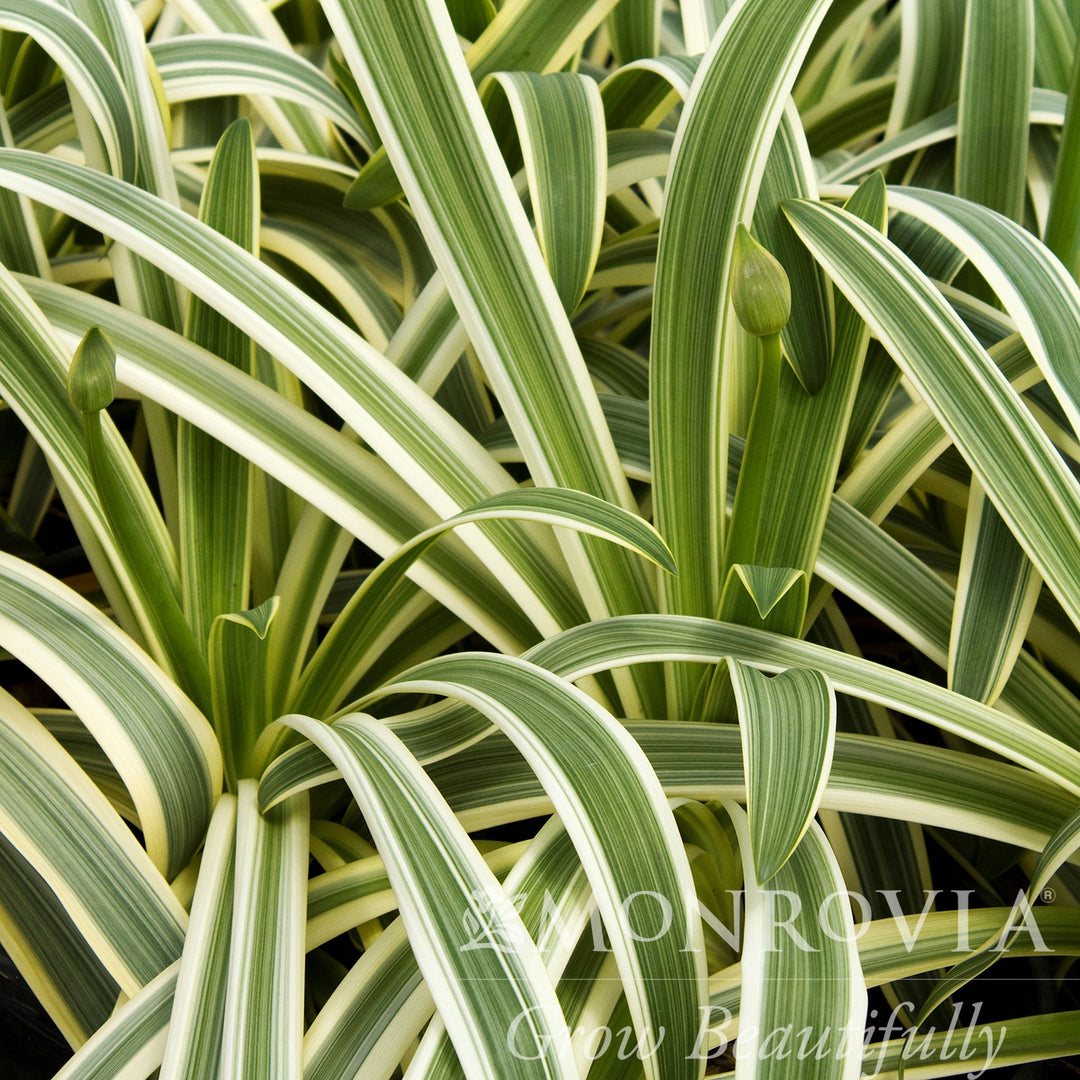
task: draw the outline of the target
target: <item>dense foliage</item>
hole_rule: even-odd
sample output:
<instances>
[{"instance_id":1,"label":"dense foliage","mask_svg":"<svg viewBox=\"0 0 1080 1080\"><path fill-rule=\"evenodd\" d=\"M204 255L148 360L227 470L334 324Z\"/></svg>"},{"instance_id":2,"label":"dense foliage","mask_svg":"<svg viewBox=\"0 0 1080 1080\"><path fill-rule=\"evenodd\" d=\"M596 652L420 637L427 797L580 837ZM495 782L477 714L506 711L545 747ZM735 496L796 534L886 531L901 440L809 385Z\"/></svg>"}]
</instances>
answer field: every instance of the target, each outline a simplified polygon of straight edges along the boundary
<instances>
[{"instance_id":1,"label":"dense foliage","mask_svg":"<svg viewBox=\"0 0 1080 1080\"><path fill-rule=\"evenodd\" d=\"M59 1078L549 1078L680 1080L971 1075L1080 1053L1080 1009L1069 967L1080 950L1080 363L1080 4L1069 0L308 0L0 0L0 671L0 945L73 1054ZM24 999L18 1023L43 1030Z\"/></svg>"}]
</instances>

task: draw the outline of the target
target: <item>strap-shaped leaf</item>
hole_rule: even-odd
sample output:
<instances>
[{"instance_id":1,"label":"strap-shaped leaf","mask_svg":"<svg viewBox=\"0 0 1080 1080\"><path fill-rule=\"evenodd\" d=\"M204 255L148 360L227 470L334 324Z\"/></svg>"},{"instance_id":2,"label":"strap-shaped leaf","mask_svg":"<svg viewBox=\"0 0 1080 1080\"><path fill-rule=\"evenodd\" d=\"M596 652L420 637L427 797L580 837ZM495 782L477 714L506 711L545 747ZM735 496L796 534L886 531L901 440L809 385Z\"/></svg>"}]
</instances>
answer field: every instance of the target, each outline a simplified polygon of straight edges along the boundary
<instances>
[{"instance_id":1,"label":"strap-shaped leaf","mask_svg":"<svg viewBox=\"0 0 1080 1080\"><path fill-rule=\"evenodd\" d=\"M824 808L882 817L902 813L907 821L958 829L1033 850L1039 850L1075 806L1073 796L1059 786L1027 769L938 747L838 733L832 770L821 804ZM535 774L505 738L493 733L452 758L426 767L454 810L466 824L489 825L521 820L550 810L551 804ZM745 797L741 737L736 725L632 721L626 725L645 752L670 796L703 800ZM260 781L260 801L268 806L294 792L340 778L340 772L328 765L320 750L299 746L276 760ZM316 943L355 923L352 912L365 919L379 908L358 895L356 905L339 920L325 912ZM421 752L435 741L412 725L394 725ZM619 661L628 654L614 646L608 652ZM357 870L357 894L362 887Z\"/></svg>"},{"instance_id":2,"label":"strap-shaped leaf","mask_svg":"<svg viewBox=\"0 0 1080 1080\"><path fill-rule=\"evenodd\" d=\"M161 1069L162 1080L212 1080L219 1075L233 908L237 803L234 795L224 795L218 802L207 833L179 969L175 976L175 992Z\"/></svg>"},{"instance_id":3,"label":"strap-shaped leaf","mask_svg":"<svg viewBox=\"0 0 1080 1080\"><path fill-rule=\"evenodd\" d=\"M770 678L736 660L730 666L732 683L738 705L747 787L747 800L754 866L759 884L768 885L793 854L817 811L831 765L836 723L836 701L828 680L818 672L805 669L791 669Z\"/></svg>"},{"instance_id":4,"label":"strap-shaped leaf","mask_svg":"<svg viewBox=\"0 0 1080 1080\"><path fill-rule=\"evenodd\" d=\"M162 1062L179 965L178 961L165 969L114 1014L55 1076L53 1080L130 1080L151 1075Z\"/></svg>"},{"instance_id":5,"label":"strap-shaped leaf","mask_svg":"<svg viewBox=\"0 0 1080 1080\"><path fill-rule=\"evenodd\" d=\"M103 508L89 464L80 415L69 400L66 384L71 352L62 346L46 319L15 280L0 267L0 387L7 402L40 446L96 573L121 623L134 640L141 642L162 662L168 653L159 631L160 612L152 610L139 584L136 573L112 531L113 525ZM161 516L128 449L107 418L101 417L110 484L123 493L122 506L130 521L138 522L134 532L146 559L157 564L157 572L173 589L177 580L176 556ZM92 321L80 330L79 338L93 325Z\"/></svg>"},{"instance_id":6,"label":"strap-shaped leaf","mask_svg":"<svg viewBox=\"0 0 1080 1080\"><path fill-rule=\"evenodd\" d=\"M740 842L746 884L739 1050L735 1072L736 1080L764 1080L791 1076L791 1063L768 1049L777 1032L810 1032L808 1042L816 1051L799 1062L799 1079L855 1080L862 1074L862 1029L866 1018L867 1001L846 887L836 859L819 827L812 823L801 843L765 889L758 882L748 819L740 806L728 802L727 807ZM784 935L777 934L777 923L789 915ZM812 985L828 990L820 993L810 992ZM781 911L781 904L790 904L793 910Z\"/></svg>"},{"instance_id":7,"label":"strap-shaped leaf","mask_svg":"<svg viewBox=\"0 0 1080 1080\"><path fill-rule=\"evenodd\" d=\"M889 917L897 910L919 914L935 905L926 903L933 884L924 831L901 816L870 818L864 815L824 812L819 820L841 866L848 888L861 893L869 901L869 910L860 914L860 920ZM837 698L837 731L864 734L891 741L897 738L891 718L885 710L849 696ZM811 629L812 641L856 655L863 651L837 604L831 601ZM890 984L885 994L898 1004L910 1001L916 1009L926 997L926 984L917 978L903 978ZM913 1018L913 1012L903 1008L901 1014L907 1022Z\"/></svg>"},{"instance_id":8,"label":"strap-shaped leaf","mask_svg":"<svg viewBox=\"0 0 1080 1080\"><path fill-rule=\"evenodd\" d=\"M367 644L361 632L362 623L379 615L382 607L395 598L397 585L412 564L449 531L474 522L507 518L540 522L544 524L586 532L624 546L653 561L670 572L675 569L666 546L650 525L624 510L583 493L555 488L529 488L496 496L417 535L372 572L342 610L303 673L288 710L323 715L335 708L359 676L357 665Z\"/></svg>"},{"instance_id":9,"label":"strap-shaped leaf","mask_svg":"<svg viewBox=\"0 0 1080 1080\"><path fill-rule=\"evenodd\" d=\"M373 1080L388 1080L434 1009L432 998L424 982L402 920L398 919L385 929L350 970L318 1014L304 1036L304 1080L333 1080L362 1073Z\"/></svg>"},{"instance_id":10,"label":"strap-shaped leaf","mask_svg":"<svg viewBox=\"0 0 1080 1080\"><path fill-rule=\"evenodd\" d=\"M252 511L252 472L250 463L229 448L183 420L177 426L177 478L179 497L178 529L182 600L198 648L205 649L212 622L220 615L249 607ZM210 164L200 206L200 220L246 250L256 253L260 211L258 177L252 129L246 118L235 121L221 137ZM249 375L255 372L255 346L245 334L196 295L189 303L185 336Z\"/></svg>"},{"instance_id":11,"label":"strap-shaped leaf","mask_svg":"<svg viewBox=\"0 0 1080 1080\"><path fill-rule=\"evenodd\" d=\"M6 692L0 698L0 739L3 743L3 795L0 799L0 826L11 844L64 900L66 911L111 975L126 993L135 994L178 956L186 921L185 913L136 840L100 792L40 724ZM41 799L41 792L50 792L50 799Z\"/></svg>"},{"instance_id":12,"label":"strap-shaped leaf","mask_svg":"<svg viewBox=\"0 0 1080 1080\"><path fill-rule=\"evenodd\" d=\"M245 779L239 785L236 814L236 854L228 977L225 993L220 1072L223 1080L260 1076L284 1079L299 1076L302 1056L304 935L308 857L309 808L306 794L282 803L265 815L257 809L257 784Z\"/></svg>"},{"instance_id":13,"label":"strap-shaped leaf","mask_svg":"<svg viewBox=\"0 0 1080 1080\"><path fill-rule=\"evenodd\" d=\"M584 294L600 248L606 203L607 140L602 102L595 81L575 73L557 73L541 76L525 72L498 72L489 77L491 81L480 86L481 97L497 84L509 102L522 148L539 243L564 309L572 314Z\"/></svg>"},{"instance_id":14,"label":"strap-shaped leaf","mask_svg":"<svg viewBox=\"0 0 1080 1080\"><path fill-rule=\"evenodd\" d=\"M473 41L482 34L497 13L493 0L449 0L447 7L457 33L469 41Z\"/></svg>"},{"instance_id":15,"label":"strap-shaped leaf","mask_svg":"<svg viewBox=\"0 0 1080 1080\"><path fill-rule=\"evenodd\" d=\"M699 55L683 56L676 55L643 59L624 65L611 73L601 84L601 95L604 102L609 130L642 128L653 129L668 115L676 104L689 98L691 83L702 59Z\"/></svg>"},{"instance_id":16,"label":"strap-shaped leaf","mask_svg":"<svg viewBox=\"0 0 1080 1080\"><path fill-rule=\"evenodd\" d=\"M203 99L209 94L267 95L318 110L364 146L370 137L358 124L347 100L322 72L302 56L266 41L237 34L187 34L151 43L149 47L168 100L172 103ZM257 109L260 103L257 97L253 103Z\"/></svg>"},{"instance_id":17,"label":"strap-shaped leaf","mask_svg":"<svg viewBox=\"0 0 1080 1080\"><path fill-rule=\"evenodd\" d=\"M432 1009L430 994L421 982L415 956L408 946L400 921L390 927L352 969L319 1014L305 1038L305 1080L331 1080L363 1070L365 1077L387 1078L400 1059L401 1034L415 1033ZM524 926L537 943L553 975L559 974L565 965L574 936L591 905L588 884L570 842L558 819L553 819L533 838L506 874L509 861L493 868L518 908ZM488 912L480 911L469 922L472 943L478 943ZM399 1004L408 995L406 1007Z\"/></svg>"},{"instance_id":18,"label":"strap-shaped leaf","mask_svg":"<svg viewBox=\"0 0 1080 1080\"><path fill-rule=\"evenodd\" d=\"M792 292L791 315L781 334L787 359L798 380L808 393L817 395L825 382L832 361L833 341L832 293L825 275L810 259L784 217L780 204L792 197L816 198L817 187L814 167L798 112L789 100L782 114L762 178L760 191L754 207L753 220L756 238L784 266Z\"/></svg>"},{"instance_id":19,"label":"strap-shaped leaf","mask_svg":"<svg viewBox=\"0 0 1080 1080\"><path fill-rule=\"evenodd\" d=\"M939 982L916 1019L915 1027L908 1032L907 1042L915 1038L917 1029L926 1019L930 1011L944 1000L994 964L1008 947L1027 926L1035 900L1058 870L1080 847L1080 811L1076 811L1066 820L1050 839L1040 855L1026 892L1018 895L1017 899L1006 918L973 954L954 966L945 978ZM902 1078L905 1063L902 1058L899 1071Z\"/></svg>"},{"instance_id":20,"label":"strap-shaped leaf","mask_svg":"<svg viewBox=\"0 0 1080 1080\"><path fill-rule=\"evenodd\" d=\"M132 122L130 102L118 72L108 53L83 23L66 8L49 0L5 0L0 7L0 26L7 30L29 34L57 62L70 86L89 110L99 133L110 165L116 175L128 180L134 179L136 164L136 133Z\"/></svg>"},{"instance_id":21,"label":"strap-shaped leaf","mask_svg":"<svg viewBox=\"0 0 1080 1080\"><path fill-rule=\"evenodd\" d=\"M958 106L951 105L852 156L827 169L821 176L821 183L832 183L850 180L924 148L954 139L957 131ZM1065 114L1066 99L1064 94L1035 86L1032 91L1032 109L1029 119L1030 124L1061 125Z\"/></svg>"},{"instance_id":22,"label":"strap-shaped leaf","mask_svg":"<svg viewBox=\"0 0 1080 1080\"><path fill-rule=\"evenodd\" d=\"M1068 83L1068 106L1065 115L1045 232L1045 242L1075 277L1080 267L1080 172L1075 166L1080 150L1080 95L1076 92L1080 83L1080 60L1074 47L1071 73Z\"/></svg>"},{"instance_id":23,"label":"strap-shaped leaf","mask_svg":"<svg viewBox=\"0 0 1080 1080\"><path fill-rule=\"evenodd\" d=\"M177 0L176 9L191 29L203 34L222 33L244 35L263 40L283 51L291 51L291 43L276 19L272 10L236 0ZM325 119L299 104L291 101L262 103L261 111L267 116L272 109L277 114L270 125L281 144L287 148L325 156L330 151L330 138Z\"/></svg>"},{"instance_id":24,"label":"strap-shaped leaf","mask_svg":"<svg viewBox=\"0 0 1080 1080\"><path fill-rule=\"evenodd\" d=\"M76 926L59 897L7 839L0 835L0 943L43 1009L72 1047L80 1046L111 1016L120 988Z\"/></svg>"},{"instance_id":25,"label":"strap-shaped leaf","mask_svg":"<svg viewBox=\"0 0 1080 1080\"><path fill-rule=\"evenodd\" d=\"M209 654L214 723L222 748L225 776L230 790L236 790L237 780L251 775L251 752L261 731L271 719L269 655L268 641L279 609L279 601L275 595L253 610L220 615L212 624L209 640Z\"/></svg>"},{"instance_id":26,"label":"strap-shaped leaf","mask_svg":"<svg viewBox=\"0 0 1080 1080\"><path fill-rule=\"evenodd\" d=\"M737 563L730 568L721 601L720 618L726 621L796 635L800 633L805 614L808 588L805 572L789 567L767 567L751 564Z\"/></svg>"},{"instance_id":27,"label":"strap-shaped leaf","mask_svg":"<svg viewBox=\"0 0 1080 1080\"><path fill-rule=\"evenodd\" d=\"M846 426L863 368L869 329L842 296L835 301L835 342L830 369L821 390L810 397L789 371L782 372L778 389L774 427L780 436L770 457L763 510L763 527L759 533L756 560L769 566L794 566L810 576L815 562L840 461ZM849 199L846 208L884 232L886 213L886 193L881 174L875 173ZM801 630L801 621L791 629L797 635Z\"/></svg>"},{"instance_id":28,"label":"strap-shaped leaf","mask_svg":"<svg viewBox=\"0 0 1080 1080\"><path fill-rule=\"evenodd\" d=\"M170 880L184 867L202 839L221 780L219 750L206 720L133 642L93 606L51 576L9 556L0 554L0 637L5 647L41 674L79 716L110 757L132 795L150 858Z\"/></svg>"},{"instance_id":29,"label":"strap-shaped leaf","mask_svg":"<svg viewBox=\"0 0 1080 1080\"><path fill-rule=\"evenodd\" d=\"M969 1048L969 1060L961 1067L976 1072L981 1068L1006 1068L1010 1066L1055 1059L1077 1053L1080 1048L1080 1037L1077 1033L1080 1022L1080 1011L1065 1011L1009 1018L1006 1025L984 1028L980 1048ZM919 1037L918 1066L942 1075L955 1074L958 1048L955 1033L946 1029ZM898 1038L886 1043L873 1043L867 1046L864 1067L866 1073L882 1080L901 1080L903 1075L911 1076L911 1067L904 1072L904 1053L908 1048L906 1042Z\"/></svg>"},{"instance_id":30,"label":"strap-shaped leaf","mask_svg":"<svg viewBox=\"0 0 1080 1080\"><path fill-rule=\"evenodd\" d=\"M373 455L279 395L178 336L167 333L137 315L77 290L24 279L36 301L56 327L80 336L88 325L103 325L121 354L118 361L121 380L135 391L151 397L229 445L286 484L376 551L387 554L432 523L433 514ZM459 611L470 607L473 625L484 623L484 634L510 651L519 651L510 641L527 642L535 633L502 588L471 559L472 571L461 565L462 556L442 548L431 551L428 560L445 584L435 583L420 566L414 572L430 592ZM459 564L457 571L446 573L446 558ZM337 535L327 541L333 548Z\"/></svg>"},{"instance_id":31,"label":"strap-shaped leaf","mask_svg":"<svg viewBox=\"0 0 1080 1080\"><path fill-rule=\"evenodd\" d=\"M47 278L51 276L48 257L45 251L41 230L29 201L9 191L1 191L0 196L0 217L3 227L0 231L0 262L12 272L34 273ZM15 144L6 109L0 107L0 144L12 148Z\"/></svg>"},{"instance_id":32,"label":"strap-shaped leaf","mask_svg":"<svg viewBox=\"0 0 1080 1080\"><path fill-rule=\"evenodd\" d=\"M979 481L973 480L970 492L949 652L949 686L959 692L993 705L1007 681L1024 642L1042 584L1041 579L992 504L986 498Z\"/></svg>"},{"instance_id":33,"label":"strap-shaped leaf","mask_svg":"<svg viewBox=\"0 0 1080 1080\"><path fill-rule=\"evenodd\" d=\"M35 199L60 204L87 221L92 220L132 249L154 259L263 345L316 391L335 401L336 411L394 468L399 468L436 508L450 514L511 485L508 475L447 414L362 339L300 291L215 232L143 192L94 171L42 155L0 149L0 177L16 190L33 190ZM547 595L543 604L568 617L566 585L540 584L548 573L559 579L548 552L526 543L529 553L512 557L513 566L493 550L483 554L508 582L525 575ZM514 548L526 542L507 533L508 525L493 526L501 544ZM535 595L533 586L522 584L521 599ZM540 617L541 621L550 624L551 612Z\"/></svg>"},{"instance_id":34,"label":"strap-shaped leaf","mask_svg":"<svg viewBox=\"0 0 1080 1080\"><path fill-rule=\"evenodd\" d=\"M642 57L651 57L658 54L663 6L660 0L622 0L608 17L607 25L612 41L612 48L617 66Z\"/></svg>"},{"instance_id":35,"label":"strap-shaped leaf","mask_svg":"<svg viewBox=\"0 0 1080 1080\"><path fill-rule=\"evenodd\" d=\"M956 195L991 208L1018 222L1022 222L1027 181L1028 127L1035 56L1035 14L1033 0L1014 0L1000 5L968 4L956 143ZM996 698L1023 643L1041 582L1028 558L976 480L972 486L962 551L961 574L950 649L950 686L989 703Z\"/></svg>"},{"instance_id":36,"label":"strap-shaped leaf","mask_svg":"<svg viewBox=\"0 0 1080 1080\"><path fill-rule=\"evenodd\" d=\"M538 484L571 487L630 508L630 495L581 354L471 82L469 70L451 34L446 9L427 0L376 0L326 0L324 8L382 135L400 179L468 333ZM570 565L587 582L595 581L592 609L627 613L652 607L651 584L621 551L602 550L591 540L566 537L562 543ZM649 705L656 692L643 672L638 690Z\"/></svg>"},{"instance_id":37,"label":"strap-shaped leaf","mask_svg":"<svg viewBox=\"0 0 1080 1080\"><path fill-rule=\"evenodd\" d=\"M387 868L405 927L430 993L453 1038L455 1050L467 1073L529 1077L572 1077L575 1072L564 1020L538 950L494 877L432 783L399 740L382 723L356 714L331 727L293 714L284 721L314 742L340 768L361 808ZM462 949L462 920L478 908L489 916L480 948ZM520 1030L523 1037L536 1039L532 1061L513 1055L506 1032Z\"/></svg>"},{"instance_id":38,"label":"strap-shaped leaf","mask_svg":"<svg viewBox=\"0 0 1080 1080\"><path fill-rule=\"evenodd\" d=\"M1080 587L1073 571L1080 553L1080 486L1062 463L1055 449L985 352L921 272L876 232L842 211L800 201L787 207L797 231L910 377L981 480L999 512L1075 623L1080 624Z\"/></svg>"},{"instance_id":39,"label":"strap-shaped leaf","mask_svg":"<svg viewBox=\"0 0 1080 1080\"><path fill-rule=\"evenodd\" d=\"M718 610L720 554L724 530L726 428L720 416L720 347L725 335L735 227L750 216L785 97L827 5L823 0L799 0L782 6L753 0L733 8L699 67L683 115L674 150L658 252L651 353L651 424L656 524L670 544L681 573L661 584L664 608L675 613L711 616ZM687 704L695 684L676 682L673 700ZM699 197L704 184L711 190L709 199Z\"/></svg>"},{"instance_id":40,"label":"strap-shaped leaf","mask_svg":"<svg viewBox=\"0 0 1080 1080\"><path fill-rule=\"evenodd\" d=\"M1080 373L1062 354L1060 343L1080 332L1080 288L1059 261L1031 233L994 212L969 201L940 192L892 189L889 193L890 207L910 214L927 223L968 257L989 283L1014 321L1076 433L1080 434Z\"/></svg>"},{"instance_id":41,"label":"strap-shaped leaf","mask_svg":"<svg viewBox=\"0 0 1080 1080\"><path fill-rule=\"evenodd\" d=\"M917 717L983 745L1051 779L1068 790L1080 793L1080 752L1032 727L1020 725L1003 713L923 680L863 659L771 633L703 619L656 615L600 620L566 632L530 650L529 659L571 681L611 665L688 658L716 664L730 656L765 671L779 671L793 666L819 670L830 682L837 693L849 693Z\"/></svg>"},{"instance_id":42,"label":"strap-shaped leaf","mask_svg":"<svg viewBox=\"0 0 1080 1080\"><path fill-rule=\"evenodd\" d=\"M966 0L903 0L900 63L896 90L886 132L887 136L894 135L955 101L957 96L963 43L963 28Z\"/></svg>"},{"instance_id":43,"label":"strap-shaped leaf","mask_svg":"<svg viewBox=\"0 0 1080 1080\"><path fill-rule=\"evenodd\" d=\"M209 689L205 660L181 608L172 574L175 558L171 543L158 541L161 523L154 501L125 444L110 443L111 428L104 410L115 394L115 349L99 327L91 327L76 348L68 373L68 394L73 405L81 410L84 441L90 470L110 535L135 580L164 669L175 678L179 686L203 711L209 709Z\"/></svg>"},{"instance_id":44,"label":"strap-shaped leaf","mask_svg":"<svg viewBox=\"0 0 1080 1080\"><path fill-rule=\"evenodd\" d=\"M689 869L662 791L639 748L609 714L581 692L527 662L506 657L467 654L436 659L411 670L378 692L384 694L406 690L442 693L469 703L508 734L542 780L578 850L612 941L639 1037L654 1047L661 1027L667 1032L667 1045L660 1045L648 1074L674 1077L696 1075L696 1064L685 1059L696 1035L698 982L704 961L698 940L700 928L679 906L692 887ZM627 897L648 894L665 898L672 918L658 937L632 931L627 919ZM638 855L646 846L653 854L646 865Z\"/></svg>"},{"instance_id":45,"label":"strap-shaped leaf","mask_svg":"<svg viewBox=\"0 0 1080 1080\"><path fill-rule=\"evenodd\" d=\"M872 610L941 666L947 668L951 613L956 606L955 592L941 578L882 530L874 526L839 499L833 500L817 568L824 578ZM1027 653L1019 653L1010 679L1002 694L1001 703L1032 724L1070 745L1076 745L1077 702L1075 696Z\"/></svg>"},{"instance_id":46,"label":"strap-shaped leaf","mask_svg":"<svg viewBox=\"0 0 1080 1080\"><path fill-rule=\"evenodd\" d=\"M615 5L618 0L591 0L584 4L579 0L514 0L504 5L468 51L465 58L473 81L478 82L491 73L503 71L556 72L562 69ZM385 148L380 148L365 166L347 197L347 204L357 209L368 209L400 197L401 189L388 159Z\"/></svg>"},{"instance_id":47,"label":"strap-shaped leaf","mask_svg":"<svg viewBox=\"0 0 1080 1080\"><path fill-rule=\"evenodd\" d=\"M992 4L967 2L956 143L956 194L987 206L1017 221L1023 216L1028 146L1028 123L1035 52L1035 21L1033 0L1006 0Z\"/></svg>"},{"instance_id":48,"label":"strap-shaped leaf","mask_svg":"<svg viewBox=\"0 0 1080 1080\"><path fill-rule=\"evenodd\" d=\"M366 854L314 878L309 883L308 898L307 949L311 950L350 930L397 910L397 904L384 863L379 854ZM524 858L531 840L502 846L480 853L483 860L498 880L503 881L511 869ZM323 769L334 768L321 750L310 742L297 749L321 761ZM260 779L260 804L262 784Z\"/></svg>"}]
</instances>

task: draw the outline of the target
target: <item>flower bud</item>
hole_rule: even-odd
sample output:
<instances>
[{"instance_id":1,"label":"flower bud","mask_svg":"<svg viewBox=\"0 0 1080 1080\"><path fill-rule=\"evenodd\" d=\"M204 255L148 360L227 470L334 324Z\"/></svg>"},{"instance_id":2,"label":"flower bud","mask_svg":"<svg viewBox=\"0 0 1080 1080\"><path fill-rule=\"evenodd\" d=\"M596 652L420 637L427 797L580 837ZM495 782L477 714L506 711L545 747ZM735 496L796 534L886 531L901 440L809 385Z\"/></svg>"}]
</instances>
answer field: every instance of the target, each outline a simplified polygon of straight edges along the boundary
<instances>
[{"instance_id":1,"label":"flower bud","mask_svg":"<svg viewBox=\"0 0 1080 1080\"><path fill-rule=\"evenodd\" d=\"M116 354L112 343L102 329L96 326L89 329L75 351L68 374L68 396L75 408L85 414L95 413L105 408L114 400L116 393Z\"/></svg>"},{"instance_id":2,"label":"flower bud","mask_svg":"<svg viewBox=\"0 0 1080 1080\"><path fill-rule=\"evenodd\" d=\"M733 263L732 302L740 324L750 334L761 337L778 333L789 321L791 306L790 286L787 275L780 263L740 224L737 228Z\"/></svg>"}]
</instances>

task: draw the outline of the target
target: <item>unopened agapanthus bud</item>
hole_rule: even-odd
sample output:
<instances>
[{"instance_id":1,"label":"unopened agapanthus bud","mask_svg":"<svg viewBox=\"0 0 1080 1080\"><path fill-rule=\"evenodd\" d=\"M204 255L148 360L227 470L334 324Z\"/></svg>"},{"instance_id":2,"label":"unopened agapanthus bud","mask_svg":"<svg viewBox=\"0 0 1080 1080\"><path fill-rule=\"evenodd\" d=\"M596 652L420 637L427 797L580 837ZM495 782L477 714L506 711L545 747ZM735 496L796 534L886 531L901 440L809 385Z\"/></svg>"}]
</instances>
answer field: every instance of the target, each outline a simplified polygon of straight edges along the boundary
<instances>
[{"instance_id":1,"label":"unopened agapanthus bud","mask_svg":"<svg viewBox=\"0 0 1080 1080\"><path fill-rule=\"evenodd\" d=\"M790 317L791 303L790 287L787 275L780 263L741 224L737 227L733 265L732 300L735 312L743 328L752 335L763 337L777 333L786 325Z\"/></svg>"},{"instance_id":2,"label":"unopened agapanthus bud","mask_svg":"<svg viewBox=\"0 0 1080 1080\"><path fill-rule=\"evenodd\" d=\"M89 329L75 351L68 375L68 396L75 408L84 414L97 412L105 408L114 400L116 393L116 352L110 340L101 328L96 326Z\"/></svg>"}]
</instances>

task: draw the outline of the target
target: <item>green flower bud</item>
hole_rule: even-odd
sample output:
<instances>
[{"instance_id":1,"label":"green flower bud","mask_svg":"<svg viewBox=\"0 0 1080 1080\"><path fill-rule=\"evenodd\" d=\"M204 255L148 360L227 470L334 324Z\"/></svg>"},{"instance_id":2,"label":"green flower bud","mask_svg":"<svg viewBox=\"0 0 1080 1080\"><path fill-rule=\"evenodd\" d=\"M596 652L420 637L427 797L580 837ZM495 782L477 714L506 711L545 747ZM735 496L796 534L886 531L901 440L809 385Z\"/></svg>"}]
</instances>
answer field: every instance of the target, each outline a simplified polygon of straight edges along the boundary
<instances>
[{"instance_id":1,"label":"green flower bud","mask_svg":"<svg viewBox=\"0 0 1080 1080\"><path fill-rule=\"evenodd\" d=\"M763 337L778 333L789 321L791 306L790 286L787 275L780 263L740 224L737 228L733 267L732 302L740 324L750 334Z\"/></svg>"},{"instance_id":2,"label":"green flower bud","mask_svg":"<svg viewBox=\"0 0 1080 1080\"><path fill-rule=\"evenodd\" d=\"M112 343L102 329L96 326L90 328L75 351L68 374L68 396L74 407L84 414L95 413L105 408L114 400L116 393L116 354Z\"/></svg>"}]
</instances>

